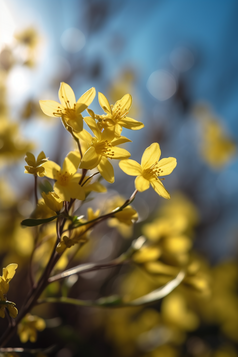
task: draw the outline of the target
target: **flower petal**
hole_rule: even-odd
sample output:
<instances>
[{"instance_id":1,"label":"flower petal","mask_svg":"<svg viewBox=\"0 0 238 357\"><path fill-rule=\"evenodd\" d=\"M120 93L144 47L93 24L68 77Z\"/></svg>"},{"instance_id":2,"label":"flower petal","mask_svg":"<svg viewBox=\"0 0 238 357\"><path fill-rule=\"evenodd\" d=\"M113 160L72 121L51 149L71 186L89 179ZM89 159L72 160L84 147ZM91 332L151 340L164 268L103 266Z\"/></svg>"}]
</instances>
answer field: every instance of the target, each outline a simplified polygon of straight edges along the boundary
<instances>
[{"instance_id":1,"label":"flower petal","mask_svg":"<svg viewBox=\"0 0 238 357\"><path fill-rule=\"evenodd\" d=\"M63 82L61 82L61 83L58 95L59 95L60 103L61 101L62 106L67 108L68 107L73 108L75 103L76 103L75 95L73 89L67 84Z\"/></svg>"},{"instance_id":2,"label":"flower petal","mask_svg":"<svg viewBox=\"0 0 238 357\"><path fill-rule=\"evenodd\" d=\"M99 163L100 162L101 156L97 154L95 148L91 146L85 153L83 156L82 160L80 164L80 168L91 169L95 168Z\"/></svg>"},{"instance_id":3,"label":"flower petal","mask_svg":"<svg viewBox=\"0 0 238 357\"><path fill-rule=\"evenodd\" d=\"M144 126L144 124L143 123L136 120L128 117L125 117L121 119L118 121L118 125L119 124L124 127L128 129L134 130L138 130L143 128Z\"/></svg>"},{"instance_id":4,"label":"flower petal","mask_svg":"<svg viewBox=\"0 0 238 357\"><path fill-rule=\"evenodd\" d=\"M69 185L65 186L59 184L59 182L56 182L54 186L54 191L60 198L61 199L66 201L70 201L71 198L76 198L82 200L85 198L85 194L83 189L78 183L74 182L70 182Z\"/></svg>"},{"instance_id":5,"label":"flower petal","mask_svg":"<svg viewBox=\"0 0 238 357\"><path fill-rule=\"evenodd\" d=\"M14 263L12 263L6 266L8 267L4 268L3 269L3 275L2 277L5 281L10 282L10 280L14 277L16 269L18 268L18 264Z\"/></svg>"},{"instance_id":6,"label":"flower petal","mask_svg":"<svg viewBox=\"0 0 238 357\"><path fill-rule=\"evenodd\" d=\"M37 157L37 165L40 165L47 161L47 159L44 152L42 150Z\"/></svg>"},{"instance_id":7,"label":"flower petal","mask_svg":"<svg viewBox=\"0 0 238 357\"><path fill-rule=\"evenodd\" d=\"M29 152L27 152L25 158L26 163L30 166L36 167L35 166L36 162L34 154L33 154Z\"/></svg>"},{"instance_id":8,"label":"flower petal","mask_svg":"<svg viewBox=\"0 0 238 357\"><path fill-rule=\"evenodd\" d=\"M83 103L78 103L77 101L75 108L75 109L77 113L77 114L81 114L86 108L87 110L87 105Z\"/></svg>"},{"instance_id":9,"label":"flower petal","mask_svg":"<svg viewBox=\"0 0 238 357\"><path fill-rule=\"evenodd\" d=\"M56 179L57 175L57 173L61 171L61 167L57 164L55 162L49 160L41 166L44 167L45 171L44 176L45 176L52 179Z\"/></svg>"},{"instance_id":10,"label":"flower petal","mask_svg":"<svg viewBox=\"0 0 238 357\"><path fill-rule=\"evenodd\" d=\"M141 176L136 177L135 181L135 185L136 189L140 192L142 192L148 189L149 189L150 186L150 182L144 178L144 177L140 175Z\"/></svg>"},{"instance_id":11,"label":"flower petal","mask_svg":"<svg viewBox=\"0 0 238 357\"><path fill-rule=\"evenodd\" d=\"M125 149L117 147L113 147L112 152L113 150L113 157L108 156L109 158L116 159L127 159L132 155Z\"/></svg>"},{"instance_id":12,"label":"flower petal","mask_svg":"<svg viewBox=\"0 0 238 357\"><path fill-rule=\"evenodd\" d=\"M66 118L66 123L72 128L74 132L78 133L82 131L83 129L83 118L81 114L79 114L79 116L75 119L71 119L67 120Z\"/></svg>"},{"instance_id":13,"label":"flower petal","mask_svg":"<svg viewBox=\"0 0 238 357\"><path fill-rule=\"evenodd\" d=\"M142 156L141 163L143 170L150 168L153 165L159 160L161 153L160 147L158 143L153 143L147 148L146 148Z\"/></svg>"},{"instance_id":14,"label":"flower petal","mask_svg":"<svg viewBox=\"0 0 238 357\"><path fill-rule=\"evenodd\" d=\"M98 99L99 103L103 110L107 113L112 114L111 107L107 99L102 93L98 92Z\"/></svg>"},{"instance_id":15,"label":"flower petal","mask_svg":"<svg viewBox=\"0 0 238 357\"><path fill-rule=\"evenodd\" d=\"M141 175L142 171L141 165L137 162L134 160L128 159L130 160L123 160L119 162L119 166L122 170L123 171L127 174L133 176L137 176Z\"/></svg>"},{"instance_id":16,"label":"flower petal","mask_svg":"<svg viewBox=\"0 0 238 357\"><path fill-rule=\"evenodd\" d=\"M189 237L184 235L179 235L181 236L168 236L163 242L163 248L170 253L174 254L178 254L187 253L191 247L192 246L192 242L190 238Z\"/></svg>"},{"instance_id":17,"label":"flower petal","mask_svg":"<svg viewBox=\"0 0 238 357\"><path fill-rule=\"evenodd\" d=\"M166 199L170 199L170 195L163 185L161 181L158 179L159 180L154 180L150 182L151 184L151 185L156 192L161 196Z\"/></svg>"},{"instance_id":18,"label":"flower petal","mask_svg":"<svg viewBox=\"0 0 238 357\"><path fill-rule=\"evenodd\" d=\"M91 88L87 91L78 99L77 104L81 104L85 106L86 106L85 109L90 105L95 97L96 93L96 91L94 87ZM82 105L82 111L84 110Z\"/></svg>"},{"instance_id":19,"label":"flower petal","mask_svg":"<svg viewBox=\"0 0 238 357\"><path fill-rule=\"evenodd\" d=\"M112 112L115 113L116 111L120 111L120 116L123 116L128 113L129 110L131 106L132 102L132 96L129 94L125 94L121 99L117 101L113 107Z\"/></svg>"},{"instance_id":20,"label":"flower petal","mask_svg":"<svg viewBox=\"0 0 238 357\"><path fill-rule=\"evenodd\" d=\"M63 163L62 173L63 172L67 172L70 174L75 174L79 166L80 160L81 160L80 153L75 151L71 151L66 157Z\"/></svg>"},{"instance_id":21,"label":"flower petal","mask_svg":"<svg viewBox=\"0 0 238 357\"><path fill-rule=\"evenodd\" d=\"M116 137L120 137L120 136L122 132L122 126L121 125L117 123L114 128L114 133Z\"/></svg>"},{"instance_id":22,"label":"flower petal","mask_svg":"<svg viewBox=\"0 0 238 357\"><path fill-rule=\"evenodd\" d=\"M68 192L71 197L71 198L75 198L80 200L84 200L85 198L85 194L84 190L78 183L74 182L70 182L70 183L67 187Z\"/></svg>"},{"instance_id":23,"label":"flower petal","mask_svg":"<svg viewBox=\"0 0 238 357\"><path fill-rule=\"evenodd\" d=\"M52 100L40 100L39 102L41 109L47 116L54 117L61 117L62 113L60 112L63 110L63 106L57 102Z\"/></svg>"},{"instance_id":24,"label":"flower petal","mask_svg":"<svg viewBox=\"0 0 238 357\"><path fill-rule=\"evenodd\" d=\"M174 169L177 165L177 162L175 158L171 157L167 158L165 158L159 161L157 165L156 164L156 168L160 168L161 169L160 174L160 176L165 176L170 174Z\"/></svg>"},{"instance_id":25,"label":"flower petal","mask_svg":"<svg viewBox=\"0 0 238 357\"><path fill-rule=\"evenodd\" d=\"M97 138L100 138L101 136L100 131L95 120L91 117L84 117L84 120L89 127Z\"/></svg>"},{"instance_id":26,"label":"flower petal","mask_svg":"<svg viewBox=\"0 0 238 357\"><path fill-rule=\"evenodd\" d=\"M113 167L109 161L104 157L102 157L100 161L100 162L97 167L100 173L104 179L110 183L113 183L115 180L114 175L114 171Z\"/></svg>"},{"instance_id":27,"label":"flower petal","mask_svg":"<svg viewBox=\"0 0 238 357\"><path fill-rule=\"evenodd\" d=\"M93 184L88 184L87 186L87 183L84 187L84 191L87 193L93 191L98 192L100 193L105 192L107 191L106 187L101 184L101 183L97 181L95 182L91 183Z\"/></svg>"},{"instance_id":28,"label":"flower petal","mask_svg":"<svg viewBox=\"0 0 238 357\"><path fill-rule=\"evenodd\" d=\"M70 201L71 198L69 193L67 189L69 187L60 185L58 181L57 181L54 186L54 191L58 196L61 200L66 201Z\"/></svg>"},{"instance_id":29,"label":"flower petal","mask_svg":"<svg viewBox=\"0 0 238 357\"><path fill-rule=\"evenodd\" d=\"M91 145L92 141L92 136L89 132L84 129L82 131L78 133L74 133L75 136L81 140L85 142L89 145Z\"/></svg>"},{"instance_id":30,"label":"flower petal","mask_svg":"<svg viewBox=\"0 0 238 357\"><path fill-rule=\"evenodd\" d=\"M117 146L124 143L131 142L132 142L131 140L125 137L121 136L120 138L116 138L111 141L111 143L113 146Z\"/></svg>"}]
</instances>

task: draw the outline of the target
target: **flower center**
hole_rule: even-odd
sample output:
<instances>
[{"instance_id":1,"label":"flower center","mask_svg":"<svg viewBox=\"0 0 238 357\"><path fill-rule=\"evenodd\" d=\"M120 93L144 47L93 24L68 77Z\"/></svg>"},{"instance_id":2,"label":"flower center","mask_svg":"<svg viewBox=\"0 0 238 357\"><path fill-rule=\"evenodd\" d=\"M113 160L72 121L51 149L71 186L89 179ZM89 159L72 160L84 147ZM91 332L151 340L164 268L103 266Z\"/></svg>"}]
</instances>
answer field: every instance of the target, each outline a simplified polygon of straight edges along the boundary
<instances>
[{"instance_id":1,"label":"flower center","mask_svg":"<svg viewBox=\"0 0 238 357\"><path fill-rule=\"evenodd\" d=\"M72 176L72 175L67 172L68 171L63 172L59 171L55 174L55 178L59 184L63 186L67 186Z\"/></svg>"},{"instance_id":2,"label":"flower center","mask_svg":"<svg viewBox=\"0 0 238 357\"><path fill-rule=\"evenodd\" d=\"M116 121L117 121L122 118L123 118L124 116L125 118L128 113L129 112L127 108L126 110L126 108L122 110L121 104L118 104L116 108L116 109L113 110L112 119Z\"/></svg>"},{"instance_id":3,"label":"flower center","mask_svg":"<svg viewBox=\"0 0 238 357\"><path fill-rule=\"evenodd\" d=\"M109 127L113 127L115 124L111 118L111 114L110 116L108 115L104 115L106 116L100 116L100 118L98 118L98 124L100 131Z\"/></svg>"},{"instance_id":4,"label":"flower center","mask_svg":"<svg viewBox=\"0 0 238 357\"><path fill-rule=\"evenodd\" d=\"M77 119L76 104L76 102L73 106L73 109L70 105L70 104L69 100L66 100L62 95L62 97L64 101L64 106L63 110L62 107L58 106L58 109L53 114L56 116L64 116L66 119L71 120L75 120Z\"/></svg>"},{"instance_id":5,"label":"flower center","mask_svg":"<svg viewBox=\"0 0 238 357\"><path fill-rule=\"evenodd\" d=\"M103 141L95 142L93 144L95 148L97 154L100 155L105 156L111 158L115 157L114 156L114 152L112 144L106 140Z\"/></svg>"},{"instance_id":6,"label":"flower center","mask_svg":"<svg viewBox=\"0 0 238 357\"><path fill-rule=\"evenodd\" d=\"M157 180L158 178L158 176L162 176L163 172L163 170L162 169L157 167L157 163L156 163L149 168L144 170L143 169L142 175L145 179L150 180Z\"/></svg>"}]
</instances>

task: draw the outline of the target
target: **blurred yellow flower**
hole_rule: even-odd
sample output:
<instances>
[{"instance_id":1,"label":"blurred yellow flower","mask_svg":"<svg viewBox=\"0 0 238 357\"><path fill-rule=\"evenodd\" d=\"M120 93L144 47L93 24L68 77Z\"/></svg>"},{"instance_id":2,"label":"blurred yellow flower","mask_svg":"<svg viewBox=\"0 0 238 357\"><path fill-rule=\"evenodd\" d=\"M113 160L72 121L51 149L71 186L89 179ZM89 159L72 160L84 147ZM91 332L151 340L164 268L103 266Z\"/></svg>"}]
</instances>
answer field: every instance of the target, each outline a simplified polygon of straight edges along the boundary
<instances>
[{"instance_id":1,"label":"blurred yellow flower","mask_svg":"<svg viewBox=\"0 0 238 357\"><path fill-rule=\"evenodd\" d=\"M156 192L161 196L169 200L170 196L164 187L159 177L169 175L173 171L177 164L176 159L172 157L163 159L159 161L161 155L161 151L158 143L153 143L145 150L142 156L141 164L133 160L124 160L119 163L120 168L127 174L133 176L137 176L135 180L135 186L138 191L142 192L148 189L151 185Z\"/></svg>"},{"instance_id":2,"label":"blurred yellow flower","mask_svg":"<svg viewBox=\"0 0 238 357\"><path fill-rule=\"evenodd\" d=\"M5 316L5 308L7 308L11 317L15 318L17 316L18 312L18 311L14 305L16 305L14 303L10 304L9 305L10 301L7 305L7 300L6 296L8 292L9 288L9 284L15 274L15 272L18 266L17 264L11 263L13 264L9 264L6 268L3 268L3 274L0 278L0 317L4 318Z\"/></svg>"},{"instance_id":3,"label":"blurred yellow flower","mask_svg":"<svg viewBox=\"0 0 238 357\"><path fill-rule=\"evenodd\" d=\"M39 101L42 111L47 115L53 117L61 117L64 125L66 129L70 131L70 129L75 132L79 132L83 130L83 118L81 114L86 108L90 105L94 98L96 93L95 88L91 88L80 97L76 103L75 95L71 87L67 83L62 82L58 93L61 104L55 101L51 100L41 100Z\"/></svg>"},{"instance_id":4,"label":"blurred yellow flower","mask_svg":"<svg viewBox=\"0 0 238 357\"><path fill-rule=\"evenodd\" d=\"M25 170L24 172L29 174L38 175L39 177L43 177L44 175L45 170L43 166L42 165L47 162L48 159L46 157L43 151L38 155L37 159L35 159L35 157L32 153L28 152L26 153L25 160L28 165L29 166L25 166Z\"/></svg>"},{"instance_id":5,"label":"blurred yellow flower","mask_svg":"<svg viewBox=\"0 0 238 357\"><path fill-rule=\"evenodd\" d=\"M201 154L204 160L212 167L216 169L221 169L226 164L236 155L237 149L235 142L228 136L217 119L207 106L203 105L197 105L194 110L195 116L200 120L202 132L202 138L201 142L200 147Z\"/></svg>"},{"instance_id":6,"label":"blurred yellow flower","mask_svg":"<svg viewBox=\"0 0 238 357\"><path fill-rule=\"evenodd\" d=\"M114 227L120 232L123 237L127 238L131 237L133 230L133 224L137 221L138 217L138 212L134 209L133 209L130 205L126 207L121 211L114 214L113 218L109 219L107 222L109 227ZM108 211L112 211L121 206L124 204L125 200L126 199L121 196L117 196L112 198L108 204Z\"/></svg>"},{"instance_id":7,"label":"blurred yellow flower","mask_svg":"<svg viewBox=\"0 0 238 357\"><path fill-rule=\"evenodd\" d=\"M29 314L27 314L21 321L19 325L18 326L18 334L22 343L26 343L29 339L31 342L35 342L37 338L37 331L41 331L45 329L46 325L44 320L43 319L33 315Z\"/></svg>"},{"instance_id":8,"label":"blurred yellow flower","mask_svg":"<svg viewBox=\"0 0 238 357\"><path fill-rule=\"evenodd\" d=\"M63 200L59 198L59 196L54 192L47 192L49 193L42 192L42 196L46 204L52 211L56 212L60 212L63 206Z\"/></svg>"},{"instance_id":9,"label":"blurred yellow flower","mask_svg":"<svg viewBox=\"0 0 238 357\"><path fill-rule=\"evenodd\" d=\"M37 219L49 218L55 215L55 211L54 211L45 203L44 199L39 199L35 209L34 210L29 217Z\"/></svg>"},{"instance_id":10,"label":"blurred yellow flower","mask_svg":"<svg viewBox=\"0 0 238 357\"><path fill-rule=\"evenodd\" d=\"M7 164L11 163L13 159L16 160L23 156L28 151L33 149L32 143L24 140L18 124L19 123L12 123L2 118L1 117L0 136L1 149L0 152L0 163L3 162Z\"/></svg>"},{"instance_id":11,"label":"blurred yellow flower","mask_svg":"<svg viewBox=\"0 0 238 357\"><path fill-rule=\"evenodd\" d=\"M199 324L199 319L197 315L193 311L188 308L186 301L181 294L177 292L173 292L164 299L162 303L162 315L166 321L174 324L178 327L187 331L191 331L197 328Z\"/></svg>"},{"instance_id":12,"label":"blurred yellow flower","mask_svg":"<svg viewBox=\"0 0 238 357\"><path fill-rule=\"evenodd\" d=\"M15 34L15 38L21 43L26 46L31 47L29 48L34 49L38 43L39 41L39 37L37 32L34 27L30 27L28 28L27 28L22 31Z\"/></svg>"}]
</instances>

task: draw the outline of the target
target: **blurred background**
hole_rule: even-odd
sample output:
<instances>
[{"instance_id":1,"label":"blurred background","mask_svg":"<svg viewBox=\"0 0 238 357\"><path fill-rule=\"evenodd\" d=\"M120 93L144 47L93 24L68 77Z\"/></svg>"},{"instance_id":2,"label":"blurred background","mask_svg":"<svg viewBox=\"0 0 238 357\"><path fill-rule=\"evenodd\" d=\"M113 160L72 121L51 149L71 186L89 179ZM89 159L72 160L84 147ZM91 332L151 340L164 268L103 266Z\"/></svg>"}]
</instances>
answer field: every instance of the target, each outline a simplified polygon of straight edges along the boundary
<instances>
[{"instance_id":1,"label":"blurred background","mask_svg":"<svg viewBox=\"0 0 238 357\"><path fill-rule=\"evenodd\" d=\"M38 100L57 100L60 82L67 82L73 89L77 99L92 86L107 97L110 103L114 103L128 92L134 97L129 116L143 122L146 127L139 131L123 130L123 134L134 142L127 145L133 159L139 161L146 147L155 141L161 145L162 157L177 157L178 165L173 174L164 181L165 186L171 194L170 207L176 206L176 212L186 212L186 232L176 232L190 237L193 253L201 263L211 284L210 293L200 290L194 298L182 290L161 304L139 311L98 311L65 306L48 307L40 311L49 323L36 344L46 347L50 344L59 346L50 355L59 357L86 356L125 356L172 357L181 356L222 357L238 355L238 298L237 294L238 178L237 143L238 139L237 100L238 90L237 1L141 0L50 0L20 0L0 0L0 170L0 201L2 213L0 250L2 267L14 259L27 270L27 263L32 245L32 236L9 226L14 220L14 227L34 209L32 176L24 174L24 157L27 150L37 154L43 150L47 157L61 164L64 158L74 147L58 118L50 118L41 113ZM134 271L122 270L113 273L83 276L67 287L73 295L82 298L100 297L113 291L129 291L140 279ZM176 213L151 189L137 196L133 206L140 216L133 232L124 234L134 239L143 233L150 239L149 224L170 214L170 219ZM105 260L117 256L129 243L118 233L112 233L114 228L99 227L97 233L100 244L95 242L78 258L84 261ZM117 193L128 199L134 188L134 180L123 173L115 164L116 180L101 200L108 203ZM99 114L103 114L96 97L90 108ZM19 306L24 294L23 290L19 295ZM16 284L20 286L23 273ZM162 232L163 239L170 234ZM20 345L17 337L13 344ZM141 291L152 288L149 282L147 288ZM122 332L127 329L127 338ZM173 266L177 264L168 259Z\"/></svg>"}]
</instances>

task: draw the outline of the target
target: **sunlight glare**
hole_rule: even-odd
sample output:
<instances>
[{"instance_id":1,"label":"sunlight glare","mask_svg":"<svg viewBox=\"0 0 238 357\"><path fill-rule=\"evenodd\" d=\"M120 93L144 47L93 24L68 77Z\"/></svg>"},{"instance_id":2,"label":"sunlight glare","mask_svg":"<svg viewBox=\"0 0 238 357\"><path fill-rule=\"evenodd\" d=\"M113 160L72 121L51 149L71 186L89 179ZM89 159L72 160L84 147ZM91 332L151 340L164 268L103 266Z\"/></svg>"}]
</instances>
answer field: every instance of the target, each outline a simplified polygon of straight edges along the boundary
<instances>
[{"instance_id":1,"label":"sunlight glare","mask_svg":"<svg viewBox=\"0 0 238 357\"><path fill-rule=\"evenodd\" d=\"M5 4L3 0L0 0L0 51L7 45L11 44L14 38L13 36L15 29L15 24L13 20L13 18L10 12Z\"/></svg>"}]
</instances>

